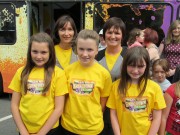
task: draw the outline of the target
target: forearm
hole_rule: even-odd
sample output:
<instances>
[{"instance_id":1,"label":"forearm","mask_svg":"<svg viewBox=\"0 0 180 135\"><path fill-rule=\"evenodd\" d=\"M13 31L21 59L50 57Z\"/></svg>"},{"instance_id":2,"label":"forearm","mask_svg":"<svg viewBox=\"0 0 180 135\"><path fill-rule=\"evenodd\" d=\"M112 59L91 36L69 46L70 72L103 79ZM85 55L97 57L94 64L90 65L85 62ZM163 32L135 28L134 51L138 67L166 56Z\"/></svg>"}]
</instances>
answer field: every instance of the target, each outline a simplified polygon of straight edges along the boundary
<instances>
[{"instance_id":1,"label":"forearm","mask_svg":"<svg viewBox=\"0 0 180 135\"><path fill-rule=\"evenodd\" d=\"M29 135L28 131L25 126L20 115L19 109L17 105L16 107L13 103L11 106L11 108L12 114L17 127L21 135Z\"/></svg>"},{"instance_id":2,"label":"forearm","mask_svg":"<svg viewBox=\"0 0 180 135\"><path fill-rule=\"evenodd\" d=\"M43 126L38 133L38 135L45 135L46 134L52 129L55 124L59 119L62 113L62 111L56 110L54 110L46 122Z\"/></svg>"},{"instance_id":3,"label":"forearm","mask_svg":"<svg viewBox=\"0 0 180 135\"><path fill-rule=\"evenodd\" d=\"M160 127L158 133L158 135L165 135L166 125L166 123L167 119L163 118L162 118Z\"/></svg>"},{"instance_id":4,"label":"forearm","mask_svg":"<svg viewBox=\"0 0 180 135\"><path fill-rule=\"evenodd\" d=\"M100 99L100 103L102 108L102 112L104 112L106 107L106 104L108 97L101 97Z\"/></svg>"},{"instance_id":5,"label":"forearm","mask_svg":"<svg viewBox=\"0 0 180 135\"><path fill-rule=\"evenodd\" d=\"M118 120L116 110L110 109L110 113L111 123L114 134L115 135L120 135L120 129Z\"/></svg>"},{"instance_id":6,"label":"forearm","mask_svg":"<svg viewBox=\"0 0 180 135\"><path fill-rule=\"evenodd\" d=\"M47 120L46 122L42 127L38 133L38 135L44 135L48 133L53 127L55 124L59 119L63 111L64 105L65 96L57 96L59 97L55 97L55 108L50 116Z\"/></svg>"},{"instance_id":7,"label":"forearm","mask_svg":"<svg viewBox=\"0 0 180 135\"><path fill-rule=\"evenodd\" d=\"M161 110L157 110L155 111L154 109L153 114L153 118L150 129L148 133L148 135L156 135L159 129L161 121L161 117L162 111Z\"/></svg>"}]
</instances>

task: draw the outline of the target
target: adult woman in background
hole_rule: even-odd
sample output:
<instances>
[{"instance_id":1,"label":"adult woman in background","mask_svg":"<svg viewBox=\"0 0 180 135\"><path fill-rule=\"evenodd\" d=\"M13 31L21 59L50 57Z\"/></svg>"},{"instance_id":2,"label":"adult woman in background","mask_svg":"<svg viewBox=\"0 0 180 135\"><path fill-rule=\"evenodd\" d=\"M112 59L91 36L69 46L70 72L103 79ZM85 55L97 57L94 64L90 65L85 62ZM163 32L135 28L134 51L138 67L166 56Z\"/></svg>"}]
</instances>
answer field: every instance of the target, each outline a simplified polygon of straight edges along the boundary
<instances>
[{"instance_id":1,"label":"adult woman in background","mask_svg":"<svg viewBox=\"0 0 180 135\"><path fill-rule=\"evenodd\" d=\"M158 35L156 31L150 28L146 28L144 31L144 44L149 54L150 58L151 64L156 60L160 58L159 55L159 51L157 46L156 45L157 41L158 43Z\"/></svg>"},{"instance_id":2,"label":"adult woman in background","mask_svg":"<svg viewBox=\"0 0 180 135\"><path fill-rule=\"evenodd\" d=\"M167 36L161 43L159 47L160 56L161 54L162 56L162 57L166 58L170 64L170 71L168 73L169 78L168 78L171 82L173 77L173 76L175 72L176 66L180 64L180 20L175 20L170 26L168 30Z\"/></svg>"},{"instance_id":3,"label":"adult woman in background","mask_svg":"<svg viewBox=\"0 0 180 135\"><path fill-rule=\"evenodd\" d=\"M73 19L68 15L63 15L56 21L54 31L54 39L55 43L58 43L55 45L55 49L57 60L57 66L58 66L63 69L73 62L77 61L77 57L73 51L72 46L74 45L74 41L77 35L77 31L76 26Z\"/></svg>"},{"instance_id":4,"label":"adult woman in background","mask_svg":"<svg viewBox=\"0 0 180 135\"><path fill-rule=\"evenodd\" d=\"M123 58L124 53L125 54L127 47L122 47L122 41L125 36L125 25L123 21L119 18L115 17L111 17L113 18L108 19L104 25L103 30L103 37L107 46L106 49L99 51L99 52L96 59L98 60L100 64L106 68L110 73L111 75L112 81L114 81L120 77L120 72L119 67L121 66ZM108 108L107 107L104 113L104 128L102 133L100 134L103 135L113 135L113 133L110 120L110 113Z\"/></svg>"}]
</instances>

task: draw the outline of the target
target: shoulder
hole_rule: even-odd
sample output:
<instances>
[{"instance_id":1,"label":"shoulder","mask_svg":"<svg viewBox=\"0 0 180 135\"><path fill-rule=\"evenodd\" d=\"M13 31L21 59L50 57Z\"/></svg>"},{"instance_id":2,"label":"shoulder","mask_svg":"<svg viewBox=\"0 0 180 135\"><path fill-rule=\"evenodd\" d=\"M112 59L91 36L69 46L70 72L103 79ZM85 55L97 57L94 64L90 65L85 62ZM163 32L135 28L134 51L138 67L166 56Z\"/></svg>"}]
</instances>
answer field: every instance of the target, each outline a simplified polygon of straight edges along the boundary
<instances>
[{"instance_id":1,"label":"shoulder","mask_svg":"<svg viewBox=\"0 0 180 135\"><path fill-rule=\"evenodd\" d=\"M172 97L174 97L175 92L174 94L175 90L175 82L174 84L170 85L166 91L166 93L167 93Z\"/></svg>"},{"instance_id":2,"label":"shoulder","mask_svg":"<svg viewBox=\"0 0 180 135\"><path fill-rule=\"evenodd\" d=\"M102 74L106 75L110 76L110 74L108 70L100 64L99 64L97 61L94 65L95 70L97 70L97 72L104 73Z\"/></svg>"},{"instance_id":3,"label":"shoulder","mask_svg":"<svg viewBox=\"0 0 180 135\"><path fill-rule=\"evenodd\" d=\"M153 88L159 88L160 90L160 87L158 83L154 81L149 79L147 83L147 86Z\"/></svg>"},{"instance_id":4,"label":"shoulder","mask_svg":"<svg viewBox=\"0 0 180 135\"><path fill-rule=\"evenodd\" d=\"M105 56L105 50L107 49L102 49L104 50L99 51L96 57L96 60L99 61Z\"/></svg>"},{"instance_id":5,"label":"shoulder","mask_svg":"<svg viewBox=\"0 0 180 135\"><path fill-rule=\"evenodd\" d=\"M78 67L79 63L79 61L76 61L66 67L64 70L65 72L69 70L72 70L73 68L73 70Z\"/></svg>"}]
</instances>

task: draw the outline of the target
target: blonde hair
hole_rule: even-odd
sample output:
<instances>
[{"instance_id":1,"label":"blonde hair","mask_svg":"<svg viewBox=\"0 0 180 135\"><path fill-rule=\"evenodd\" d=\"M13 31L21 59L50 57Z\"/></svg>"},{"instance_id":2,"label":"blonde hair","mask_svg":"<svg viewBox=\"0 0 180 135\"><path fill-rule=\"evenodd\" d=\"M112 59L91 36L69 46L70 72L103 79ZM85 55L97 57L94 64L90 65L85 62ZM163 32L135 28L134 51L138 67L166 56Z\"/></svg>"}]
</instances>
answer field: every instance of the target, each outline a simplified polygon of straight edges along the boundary
<instances>
[{"instance_id":1,"label":"blonde hair","mask_svg":"<svg viewBox=\"0 0 180 135\"><path fill-rule=\"evenodd\" d=\"M165 40L165 44L168 45L171 43L172 43L173 39L174 41L172 31L178 27L179 24L180 26L180 20L174 20L176 21L172 22L168 30L167 36ZM176 43L180 43L180 36L173 42Z\"/></svg>"}]
</instances>

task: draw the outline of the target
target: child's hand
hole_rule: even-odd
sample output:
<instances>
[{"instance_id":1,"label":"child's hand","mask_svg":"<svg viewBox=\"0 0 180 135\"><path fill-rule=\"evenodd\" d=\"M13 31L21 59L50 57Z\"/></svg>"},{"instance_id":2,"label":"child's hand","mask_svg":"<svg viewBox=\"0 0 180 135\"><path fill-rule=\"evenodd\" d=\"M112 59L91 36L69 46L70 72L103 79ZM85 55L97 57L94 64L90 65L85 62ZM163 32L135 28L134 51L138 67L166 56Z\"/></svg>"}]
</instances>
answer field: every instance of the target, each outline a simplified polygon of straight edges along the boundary
<instances>
[{"instance_id":1,"label":"child's hand","mask_svg":"<svg viewBox=\"0 0 180 135\"><path fill-rule=\"evenodd\" d=\"M153 114L151 113L150 112L149 119L147 120L152 121L153 119Z\"/></svg>"}]
</instances>

